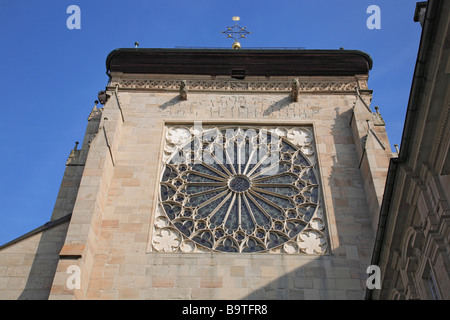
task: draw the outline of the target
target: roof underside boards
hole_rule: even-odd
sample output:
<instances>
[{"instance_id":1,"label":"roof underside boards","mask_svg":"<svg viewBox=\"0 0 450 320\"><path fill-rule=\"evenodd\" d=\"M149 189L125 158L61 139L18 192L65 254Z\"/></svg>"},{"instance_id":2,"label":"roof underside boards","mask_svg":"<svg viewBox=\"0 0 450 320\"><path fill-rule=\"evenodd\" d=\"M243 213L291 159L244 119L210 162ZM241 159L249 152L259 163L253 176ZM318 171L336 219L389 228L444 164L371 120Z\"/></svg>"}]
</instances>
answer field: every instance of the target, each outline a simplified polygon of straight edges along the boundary
<instances>
[{"instance_id":1,"label":"roof underside boards","mask_svg":"<svg viewBox=\"0 0 450 320\"><path fill-rule=\"evenodd\" d=\"M107 72L116 72L146 74L184 74L207 75L231 75L237 71L245 71L245 76L350 76L367 74L372 67L372 60L369 55L361 51L351 50L273 50L243 49L239 50L227 49L152 49L127 48L113 50L108 56L106 62Z\"/></svg>"}]
</instances>

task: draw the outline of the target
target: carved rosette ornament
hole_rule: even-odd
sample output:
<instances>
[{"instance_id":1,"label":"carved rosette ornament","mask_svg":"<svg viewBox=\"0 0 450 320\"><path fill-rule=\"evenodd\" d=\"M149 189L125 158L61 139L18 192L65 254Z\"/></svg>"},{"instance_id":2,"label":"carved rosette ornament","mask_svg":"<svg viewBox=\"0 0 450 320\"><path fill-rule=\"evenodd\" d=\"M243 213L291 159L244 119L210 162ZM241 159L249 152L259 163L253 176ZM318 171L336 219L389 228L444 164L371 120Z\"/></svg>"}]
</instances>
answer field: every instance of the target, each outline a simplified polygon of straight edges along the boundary
<instances>
[{"instance_id":1,"label":"carved rosette ornament","mask_svg":"<svg viewBox=\"0 0 450 320\"><path fill-rule=\"evenodd\" d=\"M209 127L176 125L167 127L159 190L159 198L153 226L152 249L159 252L220 252L253 253L262 252L296 254L323 254L327 252L327 240L322 197L312 130L310 126L281 127L207 126Z\"/></svg>"}]
</instances>

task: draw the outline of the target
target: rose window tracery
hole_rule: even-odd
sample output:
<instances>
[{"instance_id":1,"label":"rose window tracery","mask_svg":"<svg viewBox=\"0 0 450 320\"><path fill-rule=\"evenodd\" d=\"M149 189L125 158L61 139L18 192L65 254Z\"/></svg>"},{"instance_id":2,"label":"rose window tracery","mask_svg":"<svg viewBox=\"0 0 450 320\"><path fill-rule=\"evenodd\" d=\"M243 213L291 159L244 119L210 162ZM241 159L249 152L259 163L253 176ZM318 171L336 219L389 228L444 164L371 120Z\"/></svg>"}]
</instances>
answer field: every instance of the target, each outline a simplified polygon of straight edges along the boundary
<instances>
[{"instance_id":1,"label":"rose window tracery","mask_svg":"<svg viewBox=\"0 0 450 320\"><path fill-rule=\"evenodd\" d=\"M173 252L213 251L250 253L257 252L309 253L322 254L326 252L325 226L320 199L320 190L311 129L298 127L292 128L279 127L266 129L247 127L210 127L206 128L176 126L168 128L159 193L159 203L154 225L153 247L156 251Z\"/></svg>"}]
</instances>

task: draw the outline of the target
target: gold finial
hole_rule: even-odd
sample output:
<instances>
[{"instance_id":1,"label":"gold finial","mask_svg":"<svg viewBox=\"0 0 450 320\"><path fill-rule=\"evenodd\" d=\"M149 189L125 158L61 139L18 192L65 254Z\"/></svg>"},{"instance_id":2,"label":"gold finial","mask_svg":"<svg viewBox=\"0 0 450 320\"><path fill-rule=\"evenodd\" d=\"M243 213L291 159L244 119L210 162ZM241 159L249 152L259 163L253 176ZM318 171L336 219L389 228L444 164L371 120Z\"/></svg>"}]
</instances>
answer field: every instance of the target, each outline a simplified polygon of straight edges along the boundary
<instances>
[{"instance_id":1,"label":"gold finial","mask_svg":"<svg viewBox=\"0 0 450 320\"><path fill-rule=\"evenodd\" d=\"M233 16L231 20L235 21L235 25L231 27L227 25L227 29L226 31L222 31L222 33L226 34L227 38L231 38L235 40L232 46L233 49L241 49L241 45L238 39L245 38L247 37L245 36L249 34L252 33L248 31L247 32L246 27L242 27L237 24L238 21L240 21L240 17L238 16Z\"/></svg>"}]
</instances>

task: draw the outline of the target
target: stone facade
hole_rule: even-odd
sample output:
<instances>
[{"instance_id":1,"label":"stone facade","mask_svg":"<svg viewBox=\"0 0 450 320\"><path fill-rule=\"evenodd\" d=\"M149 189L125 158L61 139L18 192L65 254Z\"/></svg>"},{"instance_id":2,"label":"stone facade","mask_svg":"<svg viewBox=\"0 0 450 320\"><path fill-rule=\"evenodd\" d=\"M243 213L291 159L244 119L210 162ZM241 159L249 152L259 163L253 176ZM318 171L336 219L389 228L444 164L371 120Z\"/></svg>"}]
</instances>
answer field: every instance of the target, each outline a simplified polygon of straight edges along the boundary
<instances>
[{"instance_id":1,"label":"stone facade","mask_svg":"<svg viewBox=\"0 0 450 320\"><path fill-rule=\"evenodd\" d=\"M374 242L375 232L389 160L392 155L381 116L370 108L372 91L367 88L367 74L336 76L249 76L239 81L226 76L129 74L122 72L111 72L111 78L106 89L107 100L102 108L95 107L88 119L88 127L81 150L72 150L52 221L71 213L70 223L51 228L45 232L63 232L64 236L54 240L53 255L57 254L53 281L42 284L43 293L33 298L66 299L363 299L365 290L368 268ZM320 182L327 247L323 252L228 253L211 251L199 252L158 252L152 249L152 243L167 128L176 125L191 126L200 121L204 125L223 125L263 127L309 127L312 131ZM22 280L11 290L16 265L22 265L25 258L7 258L29 245L27 260L31 264L39 259L42 235L28 238L0 249L0 298L22 299L20 290L27 289L27 269L22 266ZM68 271L71 266L77 266L80 278L80 288L72 288L67 282L73 274ZM298 79L298 95L292 99L292 78ZM186 86L181 96L179 89L183 80ZM28 283L35 276L28 273Z\"/></svg>"}]
</instances>

